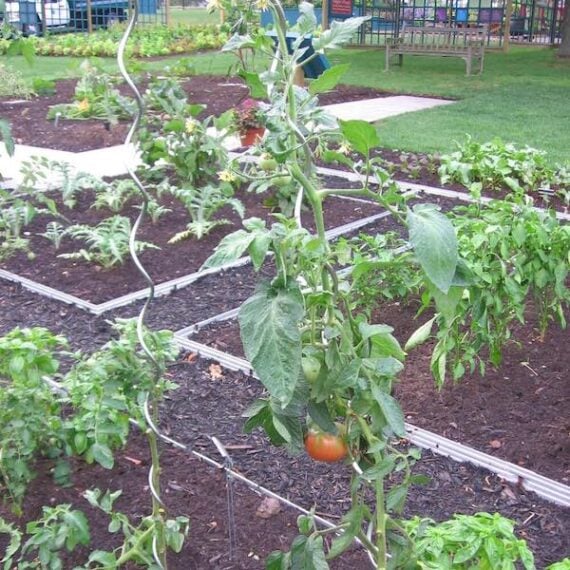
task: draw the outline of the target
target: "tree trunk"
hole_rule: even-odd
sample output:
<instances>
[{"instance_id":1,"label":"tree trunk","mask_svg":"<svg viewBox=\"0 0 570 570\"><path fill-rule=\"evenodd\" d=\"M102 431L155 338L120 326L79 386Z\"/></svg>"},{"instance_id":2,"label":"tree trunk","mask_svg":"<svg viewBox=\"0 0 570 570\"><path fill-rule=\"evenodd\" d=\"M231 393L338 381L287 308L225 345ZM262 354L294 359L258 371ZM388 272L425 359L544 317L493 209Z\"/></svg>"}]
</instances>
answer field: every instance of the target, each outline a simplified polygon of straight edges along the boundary
<instances>
[{"instance_id":1,"label":"tree trunk","mask_svg":"<svg viewBox=\"0 0 570 570\"><path fill-rule=\"evenodd\" d=\"M561 25L562 42L559 49L558 54L559 57L570 57L570 4L569 0L566 0L565 11L565 16Z\"/></svg>"}]
</instances>

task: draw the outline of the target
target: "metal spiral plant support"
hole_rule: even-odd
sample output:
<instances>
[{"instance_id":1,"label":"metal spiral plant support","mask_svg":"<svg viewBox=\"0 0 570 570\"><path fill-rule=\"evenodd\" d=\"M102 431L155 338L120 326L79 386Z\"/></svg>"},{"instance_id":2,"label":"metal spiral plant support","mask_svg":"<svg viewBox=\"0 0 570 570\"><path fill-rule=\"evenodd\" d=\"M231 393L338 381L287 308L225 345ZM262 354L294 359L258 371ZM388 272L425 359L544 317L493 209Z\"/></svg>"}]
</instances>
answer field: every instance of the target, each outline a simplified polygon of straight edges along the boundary
<instances>
[{"instance_id":1,"label":"metal spiral plant support","mask_svg":"<svg viewBox=\"0 0 570 570\"><path fill-rule=\"evenodd\" d=\"M137 338L144 352L154 369L154 382L158 383L162 375L161 367L144 338L144 324L147 311L155 296L155 285L150 276L139 260L136 249L136 234L148 210L150 196L129 161L126 162L126 170L140 192L143 199L142 207L129 235L129 244L130 256L149 287L149 293L137 319ZM136 136L145 112L143 98L126 68L125 57L127 42L137 22L139 14L139 0L133 0L131 16L126 29L119 43L117 57L118 66L122 76L134 95L137 108L133 122L123 144L134 152L132 158L136 158ZM155 463L153 460L148 475L148 481L153 503L153 515L159 527L153 536L152 547L153 558L160 569L165 570L167 565L164 538L164 522L166 507L160 495L159 473L155 471ZM224 461L223 467L227 477L227 498L229 545L229 555L232 559L236 540L233 487L232 482L232 461L226 449L216 438L210 437ZM151 401L151 392L148 393L143 406L143 411L148 430L156 439L150 442L152 456L158 458L158 451L156 445L158 439L188 451L189 447L179 443L160 432L158 428L158 412L156 403ZM159 544L159 535L163 538Z\"/></svg>"},{"instance_id":2,"label":"metal spiral plant support","mask_svg":"<svg viewBox=\"0 0 570 570\"><path fill-rule=\"evenodd\" d=\"M147 311L154 297L154 284L150 276L140 262L136 250L136 234L147 212L149 200L149 195L127 159L126 168L129 175L132 179L143 197L143 203L139 214L132 228L129 238L129 248L131 257L137 268L149 286L149 294L143 307L137 319L137 336L143 350L154 369L154 381L159 383L162 371L159 364L145 341L144 334L144 322ZM133 142L138 131L144 114L144 104L141 94L127 71L125 61L125 53L128 40L137 22L139 14L139 0L133 0L131 14L127 27L120 41L117 56L117 61L121 74L134 95L137 107L133 122L125 140L125 147L132 150L135 158L135 146ZM158 531L163 537L163 529L165 506L160 496L159 475L155 470L153 461L149 470L148 481L153 503L153 516L160 527L153 535L152 550L155 561L160 569L166 570L166 561L163 540L160 546L158 540ZM151 413L149 406L150 391L144 404L144 415L151 430L155 432L155 422L149 422L151 415L156 419L157 411L154 406ZM151 442L151 452L154 457L157 453Z\"/></svg>"}]
</instances>

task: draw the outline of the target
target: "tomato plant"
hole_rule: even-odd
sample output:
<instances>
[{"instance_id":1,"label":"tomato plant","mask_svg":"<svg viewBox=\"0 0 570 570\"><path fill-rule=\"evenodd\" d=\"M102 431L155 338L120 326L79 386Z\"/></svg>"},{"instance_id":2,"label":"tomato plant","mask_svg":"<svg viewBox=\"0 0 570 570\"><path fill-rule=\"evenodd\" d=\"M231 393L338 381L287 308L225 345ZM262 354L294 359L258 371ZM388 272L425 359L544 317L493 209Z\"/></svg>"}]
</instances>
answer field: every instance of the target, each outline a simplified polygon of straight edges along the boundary
<instances>
[{"instance_id":1,"label":"tomato plant","mask_svg":"<svg viewBox=\"0 0 570 570\"><path fill-rule=\"evenodd\" d=\"M323 432L317 429L310 429L304 440L305 448L309 456L318 461L327 462L336 462L345 458L348 453L348 448L342 437L337 434Z\"/></svg>"},{"instance_id":2,"label":"tomato plant","mask_svg":"<svg viewBox=\"0 0 570 570\"><path fill-rule=\"evenodd\" d=\"M301 42L311 35L315 52L308 60L347 42L367 18L348 18L315 35L316 19L311 4L301 3L296 37L288 45L283 9L278 0L267 1L273 16L279 56L273 60L270 74L246 69L241 73L255 98L269 100L264 138L247 153L276 161L274 171L236 160L227 168L248 182L250 191L261 192L286 178L291 187L292 216L278 214L270 227L258 218L245 219L243 229L224 237L204 267L219 267L248 253L256 270L271 253L276 272L272 280L261 285L239 310L240 332L245 353L268 394L252 403L245 413L247 431L262 427L274 445L282 445L294 452L306 451L320 460L337 461L350 452L352 506L332 530L318 530L310 517L300 520L301 536L295 539L290 552L273 553L267 563L268 569L328 568L327 560L340 555L356 538L366 548L376 568L414 568L416 553L414 539L401 517L409 486L424 480L411 472L420 451L400 444L407 434L402 409L392 394L397 375L403 368L406 355L389 325L371 321L345 278L335 270L345 250L333 247L326 236L323 204L330 195L359 196L375 201L407 229L411 254L420 274L410 271L414 284L403 278L398 287L426 287L436 299L436 307L452 319L456 308L455 299L470 287L463 275L456 232L450 220L431 204L409 205L372 151L381 144L376 128L364 121L338 121L320 108L315 96L336 86L348 66L333 66L312 82L307 91L294 85L295 72L306 54ZM328 188L317 170L317 160L340 162L359 175L360 184L346 188ZM266 53L273 48L273 39L253 31L234 35L223 49L239 54L245 49ZM314 232L303 227L299 208L306 202L313 216ZM409 349L429 336L421 329L414 334ZM329 543L322 538L327 532L340 534ZM372 506L367 500L371 491L376 496ZM342 435L337 435L337 421L343 425ZM304 438L308 426L317 428Z\"/></svg>"}]
</instances>

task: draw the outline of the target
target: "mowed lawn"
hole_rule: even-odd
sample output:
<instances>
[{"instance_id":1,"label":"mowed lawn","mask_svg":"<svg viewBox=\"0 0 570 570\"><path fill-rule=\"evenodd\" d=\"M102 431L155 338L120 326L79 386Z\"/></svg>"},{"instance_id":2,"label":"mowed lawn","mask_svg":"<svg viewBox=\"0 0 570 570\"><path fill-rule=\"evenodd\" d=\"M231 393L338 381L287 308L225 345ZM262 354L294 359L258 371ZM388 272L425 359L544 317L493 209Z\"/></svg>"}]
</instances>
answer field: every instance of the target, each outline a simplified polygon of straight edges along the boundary
<instances>
[{"instance_id":1,"label":"mowed lawn","mask_svg":"<svg viewBox=\"0 0 570 570\"><path fill-rule=\"evenodd\" d=\"M499 136L503 140L546 150L553 162L570 164L570 61L558 59L553 49L518 47L506 54L496 51L487 53L483 76L465 77L465 63L458 58L406 56L402 68L392 65L389 72L384 72L384 51L350 50L335 53L331 58L333 63L351 63L351 68L343 79L347 83L376 87L390 92L455 98L458 103L425 111L410 113L383 120L378 124L383 143L387 147L418 151L448 151L454 148L453 140L464 140L466 133L482 142Z\"/></svg>"},{"instance_id":2,"label":"mowed lawn","mask_svg":"<svg viewBox=\"0 0 570 570\"><path fill-rule=\"evenodd\" d=\"M383 120L378 125L383 145L387 147L413 151L446 152L454 149L454 141L464 140L467 134L483 142L500 136L503 140L546 150L552 162L570 164L570 61L557 58L555 50L547 48L513 47L510 52L487 51L483 76L465 77L465 62L457 58L406 56L402 68L393 65L388 73L384 72L384 51L380 49L350 49L338 50L329 55L332 64L349 63L350 69L343 78L344 83L368 86L395 93L433 96L457 99L455 104L424 111L410 113ZM0 62L16 66L29 80L33 77L56 78L77 74L77 59L38 57L34 66L30 68L19 58L0 57ZM226 74L235 59L231 54L208 53L189 56L195 64L197 73ZM163 69L164 61L143 62L141 67L150 71ZM112 73L117 69L114 60L103 60L104 67ZM207 18L205 13L200 13L200 20Z\"/></svg>"}]
</instances>

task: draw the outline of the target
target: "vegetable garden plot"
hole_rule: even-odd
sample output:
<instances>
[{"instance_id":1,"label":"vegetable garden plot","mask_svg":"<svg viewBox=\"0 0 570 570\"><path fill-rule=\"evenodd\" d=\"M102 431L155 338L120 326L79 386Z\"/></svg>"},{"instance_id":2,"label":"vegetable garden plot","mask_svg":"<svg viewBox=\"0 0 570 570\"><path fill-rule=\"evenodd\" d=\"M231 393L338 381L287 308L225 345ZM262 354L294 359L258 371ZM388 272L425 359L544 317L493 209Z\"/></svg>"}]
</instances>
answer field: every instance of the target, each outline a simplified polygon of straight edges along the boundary
<instances>
[{"instance_id":1,"label":"vegetable garden plot","mask_svg":"<svg viewBox=\"0 0 570 570\"><path fill-rule=\"evenodd\" d=\"M318 513L335 521L348 499L349 465L316 463L303 454L293 457L283 450L271 447L264 436L256 432L244 435L242 411L251 397L260 394L260 384L240 373L229 372L213 363L187 355L170 368L169 378L181 385L164 403L162 429L171 436L217 461L221 460L209 436L218 436L229 451L236 469L250 479L306 508L316 505ZM234 560L228 559L229 550L225 479L222 472L204 467L190 455L165 445L162 450L163 494L172 516L191 516L192 528L181 554L170 558L172 569L257 569L263 567L262 561L270 550L284 547L295 534L295 512L288 510L262 520L256 513L262 501L234 479L235 521L238 541ZM413 470L430 478L426 485L412 489L405 516L419 514L441 520L457 512L470 513L481 511L498 512L516 521L519 535L528 541L535 554L538 569L564 556L567 550L570 519L567 510L548 503L514 485L508 484L488 472L424 452ZM116 452L116 466L111 470L87 465L77 458L72 461L71 486L61 487L53 483L50 460L39 462L39 477L31 484L24 507L24 521L37 517L45 496L53 497L55 504L67 503L86 512L92 528L92 546L107 549L117 545L116 537L108 532L108 516L90 507L82 496L84 490L96 486L104 490L124 490L116 506L135 520L148 513L147 485L148 451L135 429L127 447ZM363 554L353 550L332 563L330 568L340 570L369 567ZM88 549L83 548L65 559L67 564L78 564L86 559ZM0 515L14 521L7 508L2 507ZM221 406L220 391L225 394Z\"/></svg>"},{"instance_id":2,"label":"vegetable garden plot","mask_svg":"<svg viewBox=\"0 0 570 570\"><path fill-rule=\"evenodd\" d=\"M475 197L480 195L490 199L503 199L515 196L529 196L539 208L553 208L560 212L567 213L570 207L570 180L569 167L559 167L559 171L540 160L540 166L536 172L532 172L532 166L522 162L515 167L512 178L507 174L492 181L487 179L477 171L477 166L465 158L463 163L453 159L451 155L432 155L425 153L414 153L381 148L374 150L374 155L398 182L407 182L469 194ZM322 168L338 171L349 171L343 164L320 162ZM530 180L526 182L515 176L523 177L527 168L530 171L528 175ZM481 179L483 183L479 186ZM449 165L453 165L453 170Z\"/></svg>"},{"instance_id":3,"label":"vegetable garden plot","mask_svg":"<svg viewBox=\"0 0 570 570\"><path fill-rule=\"evenodd\" d=\"M50 216L39 216L26 229L31 241L30 248L35 254L32 259L25 253L16 254L0 264L3 269L91 302L100 303L144 288L146 284L128 257L126 246L128 234L126 225L114 227L105 238L107 244L119 241L123 249L124 265L105 269L84 260L60 258L86 248L83 242L64 237L58 250L42 234L46 233L46 224L57 219ZM241 219L228 205L213 217L214 221L224 219L232 222L219 226L199 241L189 239L173 244L167 243L173 236L184 230L189 220L187 211L181 203L171 199L164 199L160 203L168 212L154 224L147 220L141 231L140 240L150 243L159 248L146 249L141 256L143 262L158 283L167 281L197 272L223 236L240 227ZM381 213L382 209L377 205L342 199L332 199L328 201L328 229ZM94 227L110 215L109 209L92 209L93 196L88 193L79 195L77 206L71 210L60 203L58 209L71 223L88 225ZM258 217L270 221L271 211L263 205L264 195L253 195L238 191L236 195L245 205L243 218ZM120 210L120 214L134 220L138 212L135 201L131 201ZM112 245L107 245L108 255L111 259L115 258L117 249ZM343 179L331 180L332 184L345 185ZM304 215L305 222L311 227L308 216Z\"/></svg>"},{"instance_id":4,"label":"vegetable garden plot","mask_svg":"<svg viewBox=\"0 0 570 570\"><path fill-rule=\"evenodd\" d=\"M47 119L49 107L58 104L69 103L73 100L76 80L59 80L55 85L56 93L50 96L39 96L30 101L11 102L10 100L0 100L0 115L12 124L13 136L19 144L75 152L82 152L122 144L128 131L129 123L124 121L110 128L103 121L92 119L78 121L60 120L56 123ZM235 107L248 93L238 77L212 76L201 75L181 80L181 86L187 94L190 103L208 105L200 117L204 118L209 115L219 115L226 111ZM371 88L345 85L339 85L332 92L320 95L321 104L331 104L379 97L383 95L389 95ZM131 96L125 86L120 85L119 90L126 95ZM165 68L170 63L165 60Z\"/></svg>"},{"instance_id":5,"label":"vegetable garden plot","mask_svg":"<svg viewBox=\"0 0 570 570\"><path fill-rule=\"evenodd\" d=\"M434 342L430 342L411 351L406 361L406 366L397 383L395 391L402 404L408 422L534 471L568 485L570 481L570 450L566 431L568 402L567 381L570 374L570 361L561 357L557 348L567 343L568 333L555 325L551 327L543 341L538 338L535 319L531 317L527 324L518 326L512 342L504 349L503 362L499 368L488 367L484 378L477 373L464 377L455 385L450 379L441 392L437 390L429 371ZM375 313L375 322L391 325L398 334L398 340L403 344L414 331L432 316L427 314L415 319L420 302L411 300L407 302L385 303ZM210 324L196 332L191 339L221 351L244 358L237 320L232 319Z\"/></svg>"},{"instance_id":6,"label":"vegetable garden plot","mask_svg":"<svg viewBox=\"0 0 570 570\"><path fill-rule=\"evenodd\" d=\"M272 550L282 548L285 540L292 540L295 534L298 511L283 505L273 514L264 519L256 513L262 504L263 497L251 491L241 483L234 481L233 486L236 516L235 527L237 541L233 548L233 558L229 554L226 479L221 471L208 466L186 452L166 447L161 452L165 479L164 498L169 509L174 515L189 516L192 521L192 530L180 555L169 554L169 567L178 570L213 570L223 568L230 570L257 570L263 567L263 561ZM54 504L68 503L88 516L91 534L91 547L81 547L71 555L64 552L64 568L71 568L85 561L91 548L110 549L118 546L117 535L108 532L109 520L104 513L91 507L82 495L83 491L96 486L114 491L122 488L123 493L117 502L117 508L135 520L148 513L149 503L146 488L150 458L142 437L135 432L126 448L117 454L117 466L110 471L97 466L88 466L80 461L73 461L72 486L55 486L50 470L52 466L50 461L40 462L38 478L31 483L22 520L32 520L40 516L44 497L48 495L54 499ZM347 570L351 568L366 568L366 556L355 548L339 564L333 565L333 570ZM8 510L0 506L0 515L9 520L15 520ZM215 462L220 460L214 449L207 449ZM5 548L4 537L0 534L0 553Z\"/></svg>"},{"instance_id":7,"label":"vegetable garden plot","mask_svg":"<svg viewBox=\"0 0 570 570\"><path fill-rule=\"evenodd\" d=\"M165 429L174 439L195 441L195 448L205 452L213 447L193 418L208 417L208 435L217 435L228 447L237 446L231 452L236 468L250 478L306 507L316 503L318 512L334 515L344 510L343 503L348 500L348 468L340 464L332 465L315 463L304 454L292 458L284 449L270 447L262 434L255 431L248 435L243 433L243 409L253 398L261 394L259 383L239 373L229 372L198 358L197 362L182 365L175 370L174 379L181 387L165 404ZM414 469L431 477L432 481L425 487L413 488L406 514L411 515L417 512L427 513L437 519L445 518L453 512L500 511L523 522L530 514L529 509L544 503L516 488L505 484L484 471L425 453L425 458L419 461ZM561 553L566 547L566 538L569 521L566 513L562 517L546 515L545 528L536 528L542 540L560 542ZM555 526L550 534L546 520ZM221 390L225 394L221 403L219 395ZM551 551L549 557L558 555Z\"/></svg>"}]
</instances>

